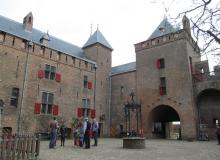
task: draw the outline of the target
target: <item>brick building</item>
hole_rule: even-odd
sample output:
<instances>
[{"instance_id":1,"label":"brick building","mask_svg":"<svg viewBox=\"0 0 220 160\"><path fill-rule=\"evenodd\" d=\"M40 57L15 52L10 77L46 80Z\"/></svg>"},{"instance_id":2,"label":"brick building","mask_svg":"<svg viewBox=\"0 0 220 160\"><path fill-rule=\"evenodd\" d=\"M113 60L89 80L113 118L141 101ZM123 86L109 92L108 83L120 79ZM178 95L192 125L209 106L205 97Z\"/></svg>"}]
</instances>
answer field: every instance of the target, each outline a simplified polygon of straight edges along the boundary
<instances>
[{"instance_id":1,"label":"brick building","mask_svg":"<svg viewBox=\"0 0 220 160\"><path fill-rule=\"evenodd\" d=\"M112 68L111 81L111 120L112 134L116 135L125 130L126 130L125 118L120 115L124 114L123 107L129 100L129 94L133 91L135 94L136 102L142 104L142 124L146 138L171 138L176 137L184 139L194 139L199 138L204 139L204 136L209 136L209 138L214 138L217 125L220 119L220 98L216 98L220 96L219 86L220 82L219 71L219 66L215 67L214 72L209 72L208 61L201 61L199 52L199 48L191 36L189 20L184 16L182 20L183 25L183 29L173 27L166 18L162 21L149 38L145 41L135 44L136 62L126 64ZM133 129L139 132L140 128L136 128L136 123L135 112L131 112L131 117L130 130ZM127 125L127 130L129 129Z\"/></svg>"},{"instance_id":2,"label":"brick building","mask_svg":"<svg viewBox=\"0 0 220 160\"><path fill-rule=\"evenodd\" d=\"M54 115L59 121L64 120L70 132L74 118L82 119L84 116L95 117L100 121L100 134L104 136L116 136L125 131L125 124L123 106L129 98L129 94L133 91L137 102L141 102L142 106L143 128L146 137L153 137L168 138L175 137L173 131L179 131L183 139L195 139L200 134L200 130L204 130L213 137L214 130L220 118L219 97L219 91L220 87L218 70L217 66L214 74L209 73L208 61L200 61L199 49L197 45L191 37L189 21L185 16L183 19L183 29L175 28L165 18L148 39L145 41L135 44L136 58L136 62L134 62L115 67L111 67L111 53L113 50L111 46L98 29L88 40L83 47L76 46L33 28L33 16L30 12L24 19L22 24L1 16L0 17L0 98L5 102L4 113L2 119L3 130L9 130L13 132L48 132L48 124ZM135 128L135 114L132 112L131 128ZM179 124L173 126L174 122Z\"/></svg>"},{"instance_id":3,"label":"brick building","mask_svg":"<svg viewBox=\"0 0 220 160\"><path fill-rule=\"evenodd\" d=\"M5 103L4 113L2 123L5 130L9 130L13 132L47 132L49 122L53 116L57 117L59 121L64 120L69 130L69 134L73 123L73 119L87 116L92 118L96 116L102 118L100 122L101 128L101 134L107 134L108 126L104 123L107 123L106 109L108 104L108 80L111 69L111 56L112 48L98 29L88 40L82 48L61 40L46 33L40 31L33 28L33 16L30 12L24 19L22 24L1 16L0 17L0 62L1 66L0 77L0 96Z\"/></svg>"}]
</instances>

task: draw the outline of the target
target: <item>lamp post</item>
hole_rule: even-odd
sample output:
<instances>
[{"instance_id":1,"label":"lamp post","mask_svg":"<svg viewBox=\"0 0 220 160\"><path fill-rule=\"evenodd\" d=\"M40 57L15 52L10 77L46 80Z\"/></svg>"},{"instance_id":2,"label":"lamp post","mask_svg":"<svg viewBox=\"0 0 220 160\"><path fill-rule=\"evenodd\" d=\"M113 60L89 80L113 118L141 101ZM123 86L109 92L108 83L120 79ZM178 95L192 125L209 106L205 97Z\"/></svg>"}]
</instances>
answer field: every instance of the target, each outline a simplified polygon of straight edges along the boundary
<instances>
[{"instance_id":1,"label":"lamp post","mask_svg":"<svg viewBox=\"0 0 220 160\"><path fill-rule=\"evenodd\" d=\"M4 104L3 100L1 98L0 101L0 143L2 139L2 123L1 125L2 120L1 122L3 112Z\"/></svg>"}]
</instances>

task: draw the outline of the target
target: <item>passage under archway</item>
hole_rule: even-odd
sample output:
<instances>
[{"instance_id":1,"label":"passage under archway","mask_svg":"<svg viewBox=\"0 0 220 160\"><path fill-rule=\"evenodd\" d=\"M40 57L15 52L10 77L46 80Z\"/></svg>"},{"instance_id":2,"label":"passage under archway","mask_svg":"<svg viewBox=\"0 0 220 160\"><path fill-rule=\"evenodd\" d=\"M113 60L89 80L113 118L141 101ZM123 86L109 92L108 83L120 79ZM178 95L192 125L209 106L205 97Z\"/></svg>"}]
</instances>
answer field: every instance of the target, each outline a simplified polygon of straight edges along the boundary
<instances>
[{"instance_id":1,"label":"passage under archway","mask_svg":"<svg viewBox=\"0 0 220 160\"><path fill-rule=\"evenodd\" d=\"M176 139L181 139L181 129L180 118L178 114L172 107L164 105L160 105L152 110L150 113L150 120L152 131L152 137L155 138L159 138Z\"/></svg>"}]
</instances>

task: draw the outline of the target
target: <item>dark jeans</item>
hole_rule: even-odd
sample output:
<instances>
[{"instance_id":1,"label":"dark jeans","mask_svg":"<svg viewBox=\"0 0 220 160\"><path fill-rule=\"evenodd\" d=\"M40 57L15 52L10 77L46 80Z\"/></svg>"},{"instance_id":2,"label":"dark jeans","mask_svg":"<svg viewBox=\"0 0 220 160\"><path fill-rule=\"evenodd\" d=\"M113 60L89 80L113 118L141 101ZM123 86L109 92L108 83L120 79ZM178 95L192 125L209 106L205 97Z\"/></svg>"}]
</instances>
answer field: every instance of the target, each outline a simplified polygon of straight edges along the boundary
<instances>
[{"instance_id":1,"label":"dark jeans","mask_svg":"<svg viewBox=\"0 0 220 160\"><path fill-rule=\"evenodd\" d=\"M56 137L57 135L55 131L52 131L50 134L50 141L49 148L54 148L54 147L56 144Z\"/></svg>"},{"instance_id":2,"label":"dark jeans","mask_svg":"<svg viewBox=\"0 0 220 160\"><path fill-rule=\"evenodd\" d=\"M65 140L65 136L61 135L61 146L64 146Z\"/></svg>"},{"instance_id":3,"label":"dark jeans","mask_svg":"<svg viewBox=\"0 0 220 160\"><path fill-rule=\"evenodd\" d=\"M95 146L99 145L98 144L98 132L97 131L93 131L94 145Z\"/></svg>"},{"instance_id":4,"label":"dark jeans","mask_svg":"<svg viewBox=\"0 0 220 160\"><path fill-rule=\"evenodd\" d=\"M86 131L84 136L85 144L85 148L90 148L90 132L88 131Z\"/></svg>"}]
</instances>

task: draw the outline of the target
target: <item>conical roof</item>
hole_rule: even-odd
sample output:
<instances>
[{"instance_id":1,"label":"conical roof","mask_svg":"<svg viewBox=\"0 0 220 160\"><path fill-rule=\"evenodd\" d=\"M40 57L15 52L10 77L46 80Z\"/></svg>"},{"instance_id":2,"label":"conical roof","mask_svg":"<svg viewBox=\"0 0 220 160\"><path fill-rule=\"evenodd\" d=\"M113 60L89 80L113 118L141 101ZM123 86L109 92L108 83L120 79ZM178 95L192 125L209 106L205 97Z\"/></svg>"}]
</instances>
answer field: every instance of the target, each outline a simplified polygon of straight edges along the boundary
<instances>
[{"instance_id":1,"label":"conical roof","mask_svg":"<svg viewBox=\"0 0 220 160\"><path fill-rule=\"evenodd\" d=\"M165 35L172 32L175 32L180 29L176 28L174 28L170 23L166 17L165 17L161 23L159 25L154 31L148 39L148 40L151 39L162 36L163 35Z\"/></svg>"},{"instance_id":2,"label":"conical roof","mask_svg":"<svg viewBox=\"0 0 220 160\"><path fill-rule=\"evenodd\" d=\"M111 50L113 50L113 48L111 46L99 30L97 29L95 33L92 35L90 37L83 47L84 48L85 48L94 44L99 43L108 48Z\"/></svg>"}]
</instances>

